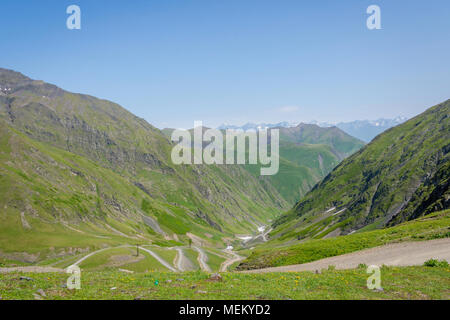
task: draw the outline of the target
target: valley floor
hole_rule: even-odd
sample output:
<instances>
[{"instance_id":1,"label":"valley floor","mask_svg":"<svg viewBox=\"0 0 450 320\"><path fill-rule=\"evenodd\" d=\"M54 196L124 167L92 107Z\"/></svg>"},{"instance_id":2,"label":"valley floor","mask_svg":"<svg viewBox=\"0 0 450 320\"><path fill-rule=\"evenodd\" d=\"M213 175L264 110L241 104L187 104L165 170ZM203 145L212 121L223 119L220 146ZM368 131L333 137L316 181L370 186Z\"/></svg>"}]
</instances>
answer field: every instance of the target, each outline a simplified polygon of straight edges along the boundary
<instances>
[{"instance_id":1,"label":"valley floor","mask_svg":"<svg viewBox=\"0 0 450 320\"><path fill-rule=\"evenodd\" d=\"M131 246L125 244L55 259L50 259L34 265L17 265L7 263L0 267L0 300L19 299L149 299L153 300L220 299L267 299L435 299L450 299L450 267L446 263L423 266L428 259L450 260L449 211L445 211L391 228L329 239L312 240L287 248L263 247L260 256L282 259L283 266L242 272L223 272L234 269L246 252L194 246L165 247L154 245ZM367 265L381 265L381 285L383 290L374 291L367 288ZM70 275L65 273L65 268L75 264L81 268L81 290L69 290L66 284ZM211 272L223 271L221 281L211 278ZM252 260L259 262L252 265L266 264L272 260ZM289 261L300 261L298 266Z\"/></svg>"},{"instance_id":2,"label":"valley floor","mask_svg":"<svg viewBox=\"0 0 450 320\"><path fill-rule=\"evenodd\" d=\"M87 269L81 268L81 290L69 290L66 283L69 276L62 268L55 268L48 266L36 266L5 268L0 268L0 300L17 299L55 300L64 299L144 299L154 300L205 299L267 299L393 299L450 299L450 267L445 265L430 267L422 266L425 261L431 258L450 260L450 237L436 240L391 244L303 264L243 272L224 272L220 281L214 280L203 266L199 271L185 272L172 272L152 270L131 271L107 264L100 269L106 258L131 256L130 250L136 250L128 245L97 251L76 259L74 264L85 265ZM162 251L156 247L148 246L157 258L163 260L155 251L167 258L173 258L174 265L189 264L189 260L183 254L190 252L187 248L175 250ZM375 264L381 266L381 283L383 290L368 290L366 281L370 275L366 271L366 265ZM224 269L241 256L233 255L221 265L216 263L216 268ZM200 252L206 253L201 249L196 258L200 258ZM140 248L148 253L150 249ZM414 264L418 266L399 266Z\"/></svg>"}]
</instances>

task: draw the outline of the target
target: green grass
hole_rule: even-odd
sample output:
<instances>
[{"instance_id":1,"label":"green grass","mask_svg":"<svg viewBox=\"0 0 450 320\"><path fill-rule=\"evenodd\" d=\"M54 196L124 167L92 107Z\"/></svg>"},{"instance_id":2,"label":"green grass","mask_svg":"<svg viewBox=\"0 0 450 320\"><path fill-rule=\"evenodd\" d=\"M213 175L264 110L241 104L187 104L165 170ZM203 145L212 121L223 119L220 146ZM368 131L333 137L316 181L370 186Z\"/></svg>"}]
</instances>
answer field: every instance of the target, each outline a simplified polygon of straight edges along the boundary
<instances>
[{"instance_id":1,"label":"green grass","mask_svg":"<svg viewBox=\"0 0 450 320\"><path fill-rule=\"evenodd\" d=\"M113 246L128 240L115 235L108 235L108 238L100 238L90 233L81 234L67 228L59 224L52 224L46 223L40 219L27 216L27 220L32 226L32 230L25 230L22 226L20 220L20 216L11 210L0 216L0 251L7 253L16 254L25 252L29 254L40 254L40 259L52 253L50 247L56 252L70 247L83 248L89 247L93 249L105 246ZM82 229L89 229L89 225L80 224L77 228ZM105 233L97 233L98 236Z\"/></svg>"},{"instance_id":2,"label":"green grass","mask_svg":"<svg viewBox=\"0 0 450 320\"><path fill-rule=\"evenodd\" d=\"M111 248L104 251L95 254L85 260L79 264L79 267L85 270L91 270L102 269L108 266L111 261L111 258L115 256L130 256L132 253L130 248Z\"/></svg>"},{"instance_id":3,"label":"green grass","mask_svg":"<svg viewBox=\"0 0 450 320\"><path fill-rule=\"evenodd\" d=\"M185 248L184 250L183 248L184 255L185 255L187 259L189 259L194 267L194 270L199 270L200 268L198 264L197 257L198 259L198 252L195 250L191 248Z\"/></svg>"},{"instance_id":4,"label":"green grass","mask_svg":"<svg viewBox=\"0 0 450 320\"><path fill-rule=\"evenodd\" d=\"M139 272L143 272L151 270L163 271L167 271L167 269L148 253L142 250L140 252L140 256L136 258L136 248L111 248L93 255L82 262L78 265L84 270L96 271L115 268L119 268ZM70 265L70 261L63 266L66 267ZM124 260L117 261L118 258L122 258Z\"/></svg>"},{"instance_id":5,"label":"green grass","mask_svg":"<svg viewBox=\"0 0 450 320\"><path fill-rule=\"evenodd\" d=\"M179 246L183 245L182 243L172 240L154 240L156 241L152 241L152 243L161 247L168 247Z\"/></svg>"},{"instance_id":6,"label":"green grass","mask_svg":"<svg viewBox=\"0 0 450 320\"><path fill-rule=\"evenodd\" d=\"M208 257L207 265L214 271L218 271L219 270L221 265L226 259L225 259L217 254L212 250L211 250L204 248L203 248Z\"/></svg>"},{"instance_id":7,"label":"green grass","mask_svg":"<svg viewBox=\"0 0 450 320\"><path fill-rule=\"evenodd\" d=\"M406 241L431 240L432 239L450 237L450 210L440 212L435 213L413 221L401 224L397 226L389 228L326 239L311 240L295 245L283 247L262 247L255 249L252 253L239 267L241 270L306 263L313 261L382 245L395 242Z\"/></svg>"},{"instance_id":8,"label":"green grass","mask_svg":"<svg viewBox=\"0 0 450 320\"><path fill-rule=\"evenodd\" d=\"M93 272L81 272L81 290L69 290L61 286L67 282L68 274L24 274L34 280L30 281L20 280L21 273L0 274L0 295L4 300L15 299L34 299L34 295L40 288L45 292L47 300L72 299L140 299L157 300L161 299L178 300L201 299L236 299L241 300L250 299L254 300L267 299L281 300L290 299L298 300L303 299L450 299L450 267L381 267L381 285L384 291L374 291L367 289L366 284L368 276L364 268L349 270L328 270L318 274L310 272L254 274L224 273L222 282L208 281L209 275L199 271L179 274L158 272L129 274L111 271ZM155 285L157 279L159 284Z\"/></svg>"},{"instance_id":9,"label":"green grass","mask_svg":"<svg viewBox=\"0 0 450 320\"><path fill-rule=\"evenodd\" d=\"M162 265L152 256L148 253L144 251L140 250L140 255L142 255L146 258L137 262L122 265L120 268L136 272L158 271L168 271L167 268Z\"/></svg>"},{"instance_id":10,"label":"green grass","mask_svg":"<svg viewBox=\"0 0 450 320\"><path fill-rule=\"evenodd\" d=\"M177 251L175 250L153 246L149 246L148 249L154 252L158 255L168 263L173 266L174 264L174 260L177 254Z\"/></svg>"}]
</instances>

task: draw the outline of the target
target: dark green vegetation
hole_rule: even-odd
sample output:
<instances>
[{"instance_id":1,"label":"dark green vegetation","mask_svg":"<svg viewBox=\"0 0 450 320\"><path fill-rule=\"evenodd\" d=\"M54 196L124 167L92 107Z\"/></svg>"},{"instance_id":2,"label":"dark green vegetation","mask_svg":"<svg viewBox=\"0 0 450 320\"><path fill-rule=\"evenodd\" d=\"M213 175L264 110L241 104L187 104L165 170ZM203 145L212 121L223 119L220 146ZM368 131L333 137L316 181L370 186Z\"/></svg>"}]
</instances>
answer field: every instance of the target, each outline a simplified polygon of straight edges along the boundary
<instances>
[{"instance_id":1,"label":"dark green vegetation","mask_svg":"<svg viewBox=\"0 0 450 320\"><path fill-rule=\"evenodd\" d=\"M115 271L91 272L81 272L81 290L69 290L62 287L67 282L68 274L0 274L0 295L4 299L42 299L46 300L61 299L168 299L172 300L201 299L279 299L440 299L450 299L450 269L446 267L382 267L381 271L383 291L368 290L366 284L368 276L364 267L351 270L323 270L321 274L309 272L291 273L239 274L233 273L223 274L223 282L209 281L209 275L201 272L194 272L179 274L154 272L145 274L126 274ZM21 275L33 278L29 281L20 279Z\"/></svg>"},{"instance_id":2,"label":"dark green vegetation","mask_svg":"<svg viewBox=\"0 0 450 320\"><path fill-rule=\"evenodd\" d=\"M0 86L13 89L7 94L0 93L0 258L3 262L30 263L87 251L97 248L125 243L154 243L168 246L188 244L188 236L203 239L204 245L224 247L223 237L234 238L234 233L246 233L265 223L289 205L272 185L250 174L240 166L176 166L171 163L170 154L173 145L160 131L116 104L85 95L70 93L41 81L34 81L16 72L0 69Z\"/></svg>"},{"instance_id":3,"label":"dark green vegetation","mask_svg":"<svg viewBox=\"0 0 450 320\"><path fill-rule=\"evenodd\" d=\"M289 246L280 246L286 243L273 241L266 245L253 250L250 256L238 266L238 270L258 269L262 268L305 263L318 260L329 257L335 256L392 243L407 241L422 241L450 237L450 210L435 213L397 226L378 230L356 233L350 235L337 237L326 239L316 239Z\"/></svg>"},{"instance_id":4,"label":"dark green vegetation","mask_svg":"<svg viewBox=\"0 0 450 320\"><path fill-rule=\"evenodd\" d=\"M450 99L432 108L410 120L381 134L361 150L344 160L289 211L273 223L274 230L271 234L272 238L292 239L317 238L347 234L356 230L369 230L390 226L450 207L449 175L450 171L449 153L450 147Z\"/></svg>"},{"instance_id":5,"label":"dark green vegetation","mask_svg":"<svg viewBox=\"0 0 450 320\"><path fill-rule=\"evenodd\" d=\"M445 260L430 259L426 261L425 260L424 266L433 267L438 267L447 268L449 267L449 263Z\"/></svg>"}]
</instances>

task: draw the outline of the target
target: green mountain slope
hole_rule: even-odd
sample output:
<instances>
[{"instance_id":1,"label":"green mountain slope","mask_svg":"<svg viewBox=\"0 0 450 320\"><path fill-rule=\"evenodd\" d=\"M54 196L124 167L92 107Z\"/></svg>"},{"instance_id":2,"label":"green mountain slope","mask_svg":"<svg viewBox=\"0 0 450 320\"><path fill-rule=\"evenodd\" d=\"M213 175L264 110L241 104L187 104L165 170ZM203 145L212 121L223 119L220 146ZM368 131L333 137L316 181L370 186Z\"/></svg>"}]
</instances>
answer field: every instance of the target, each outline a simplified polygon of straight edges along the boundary
<instances>
[{"instance_id":1,"label":"green mountain slope","mask_svg":"<svg viewBox=\"0 0 450 320\"><path fill-rule=\"evenodd\" d=\"M250 172L254 177L275 187L281 196L289 203L295 203L299 198L303 196L319 181L324 177L337 165L345 158L357 151L365 144L361 141L352 137L335 127L329 128L323 128L316 125L300 124L296 127L290 128L279 127L280 139L280 164L279 171L276 175L268 176L260 176L260 165L246 165L242 167ZM166 128L161 131L169 140L174 129ZM224 136L227 133L222 129Z\"/></svg>"},{"instance_id":2,"label":"green mountain slope","mask_svg":"<svg viewBox=\"0 0 450 320\"><path fill-rule=\"evenodd\" d=\"M367 230L396 224L400 222L413 219L428 213L448 208L450 201L449 183L450 99L430 109L418 116L381 134L356 154L346 159L308 193L292 210L275 221L272 236L279 239L301 239L309 237L319 238L349 233L356 230Z\"/></svg>"},{"instance_id":3,"label":"green mountain slope","mask_svg":"<svg viewBox=\"0 0 450 320\"><path fill-rule=\"evenodd\" d=\"M239 166L179 166L171 164L170 155L172 145L160 131L116 104L89 96L70 93L41 81L35 81L15 72L0 68L0 87L12 89L0 95L0 160L0 256L25 256L30 252L50 251L69 247L77 249L126 241L133 243L138 240L175 241L187 243L187 235L199 237L211 245L224 246L224 239L238 233L246 233L271 219L288 205L273 186L253 176Z\"/></svg>"},{"instance_id":4,"label":"green mountain slope","mask_svg":"<svg viewBox=\"0 0 450 320\"><path fill-rule=\"evenodd\" d=\"M310 144L320 144L330 146L338 158L342 159L359 150L364 144L362 141L353 137L336 127L320 127L316 125L300 123L299 126L287 128L280 128L280 141L285 142L291 142L297 144L301 143Z\"/></svg>"},{"instance_id":5,"label":"green mountain slope","mask_svg":"<svg viewBox=\"0 0 450 320\"><path fill-rule=\"evenodd\" d=\"M335 127L329 128L322 128L316 125L300 124L296 127L288 128L278 128L280 131L280 169L279 174L265 178L273 185L277 188L282 196L291 203L297 201L307 193L318 182L324 177L345 158L357 151L364 146L363 142L350 136L339 129Z\"/></svg>"}]
</instances>

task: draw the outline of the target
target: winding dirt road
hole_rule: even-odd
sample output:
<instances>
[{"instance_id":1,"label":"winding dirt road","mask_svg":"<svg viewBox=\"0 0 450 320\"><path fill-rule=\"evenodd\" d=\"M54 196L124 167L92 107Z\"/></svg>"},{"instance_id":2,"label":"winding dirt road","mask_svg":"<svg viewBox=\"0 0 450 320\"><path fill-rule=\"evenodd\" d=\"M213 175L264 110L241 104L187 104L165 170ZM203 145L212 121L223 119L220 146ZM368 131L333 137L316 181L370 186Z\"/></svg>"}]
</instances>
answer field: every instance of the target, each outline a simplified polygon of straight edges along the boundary
<instances>
[{"instance_id":1,"label":"winding dirt road","mask_svg":"<svg viewBox=\"0 0 450 320\"><path fill-rule=\"evenodd\" d=\"M230 250L223 250L223 252L228 254L232 256L232 257L226 260L221 264L219 272L227 272L228 268L233 264L242 260L245 259L245 258L235 253L234 251Z\"/></svg>"},{"instance_id":2,"label":"winding dirt road","mask_svg":"<svg viewBox=\"0 0 450 320\"><path fill-rule=\"evenodd\" d=\"M178 272L178 270L173 267L166 261L154 252L150 250L143 247L140 247L140 249L145 251L155 258L160 263L165 267L171 271L174 272Z\"/></svg>"},{"instance_id":3,"label":"winding dirt road","mask_svg":"<svg viewBox=\"0 0 450 320\"><path fill-rule=\"evenodd\" d=\"M309 263L253 270L243 271L245 273L289 272L308 271L320 270L326 268L331 265L336 267L336 269L350 269L355 268L360 264L372 265L403 266L422 265L427 259L444 259L450 262L450 238L425 241L407 242L387 245L363 250L343 255L327 258Z\"/></svg>"},{"instance_id":4,"label":"winding dirt road","mask_svg":"<svg viewBox=\"0 0 450 320\"><path fill-rule=\"evenodd\" d=\"M80 259L71 265L77 266L82 262L92 256L103 251L113 249L118 248L120 247L110 247L106 248L94 251L88 254ZM121 248L126 246L120 246Z\"/></svg>"},{"instance_id":5,"label":"winding dirt road","mask_svg":"<svg viewBox=\"0 0 450 320\"><path fill-rule=\"evenodd\" d=\"M182 272L192 270L194 269L194 267L189 259L184 255L183 248L178 247L172 248L177 251L177 254L175 258L174 264L176 268Z\"/></svg>"},{"instance_id":6,"label":"winding dirt road","mask_svg":"<svg viewBox=\"0 0 450 320\"><path fill-rule=\"evenodd\" d=\"M63 269L50 267L34 266L26 266L24 267L14 267L0 268L0 274L3 273L19 272L28 273L62 273L66 271Z\"/></svg>"},{"instance_id":7,"label":"winding dirt road","mask_svg":"<svg viewBox=\"0 0 450 320\"><path fill-rule=\"evenodd\" d=\"M207 263L208 259L208 257L204 251L200 248L196 246L192 247L197 251L198 251L199 254L197 259L200 267L202 271L209 272L211 272L211 269Z\"/></svg>"}]
</instances>

